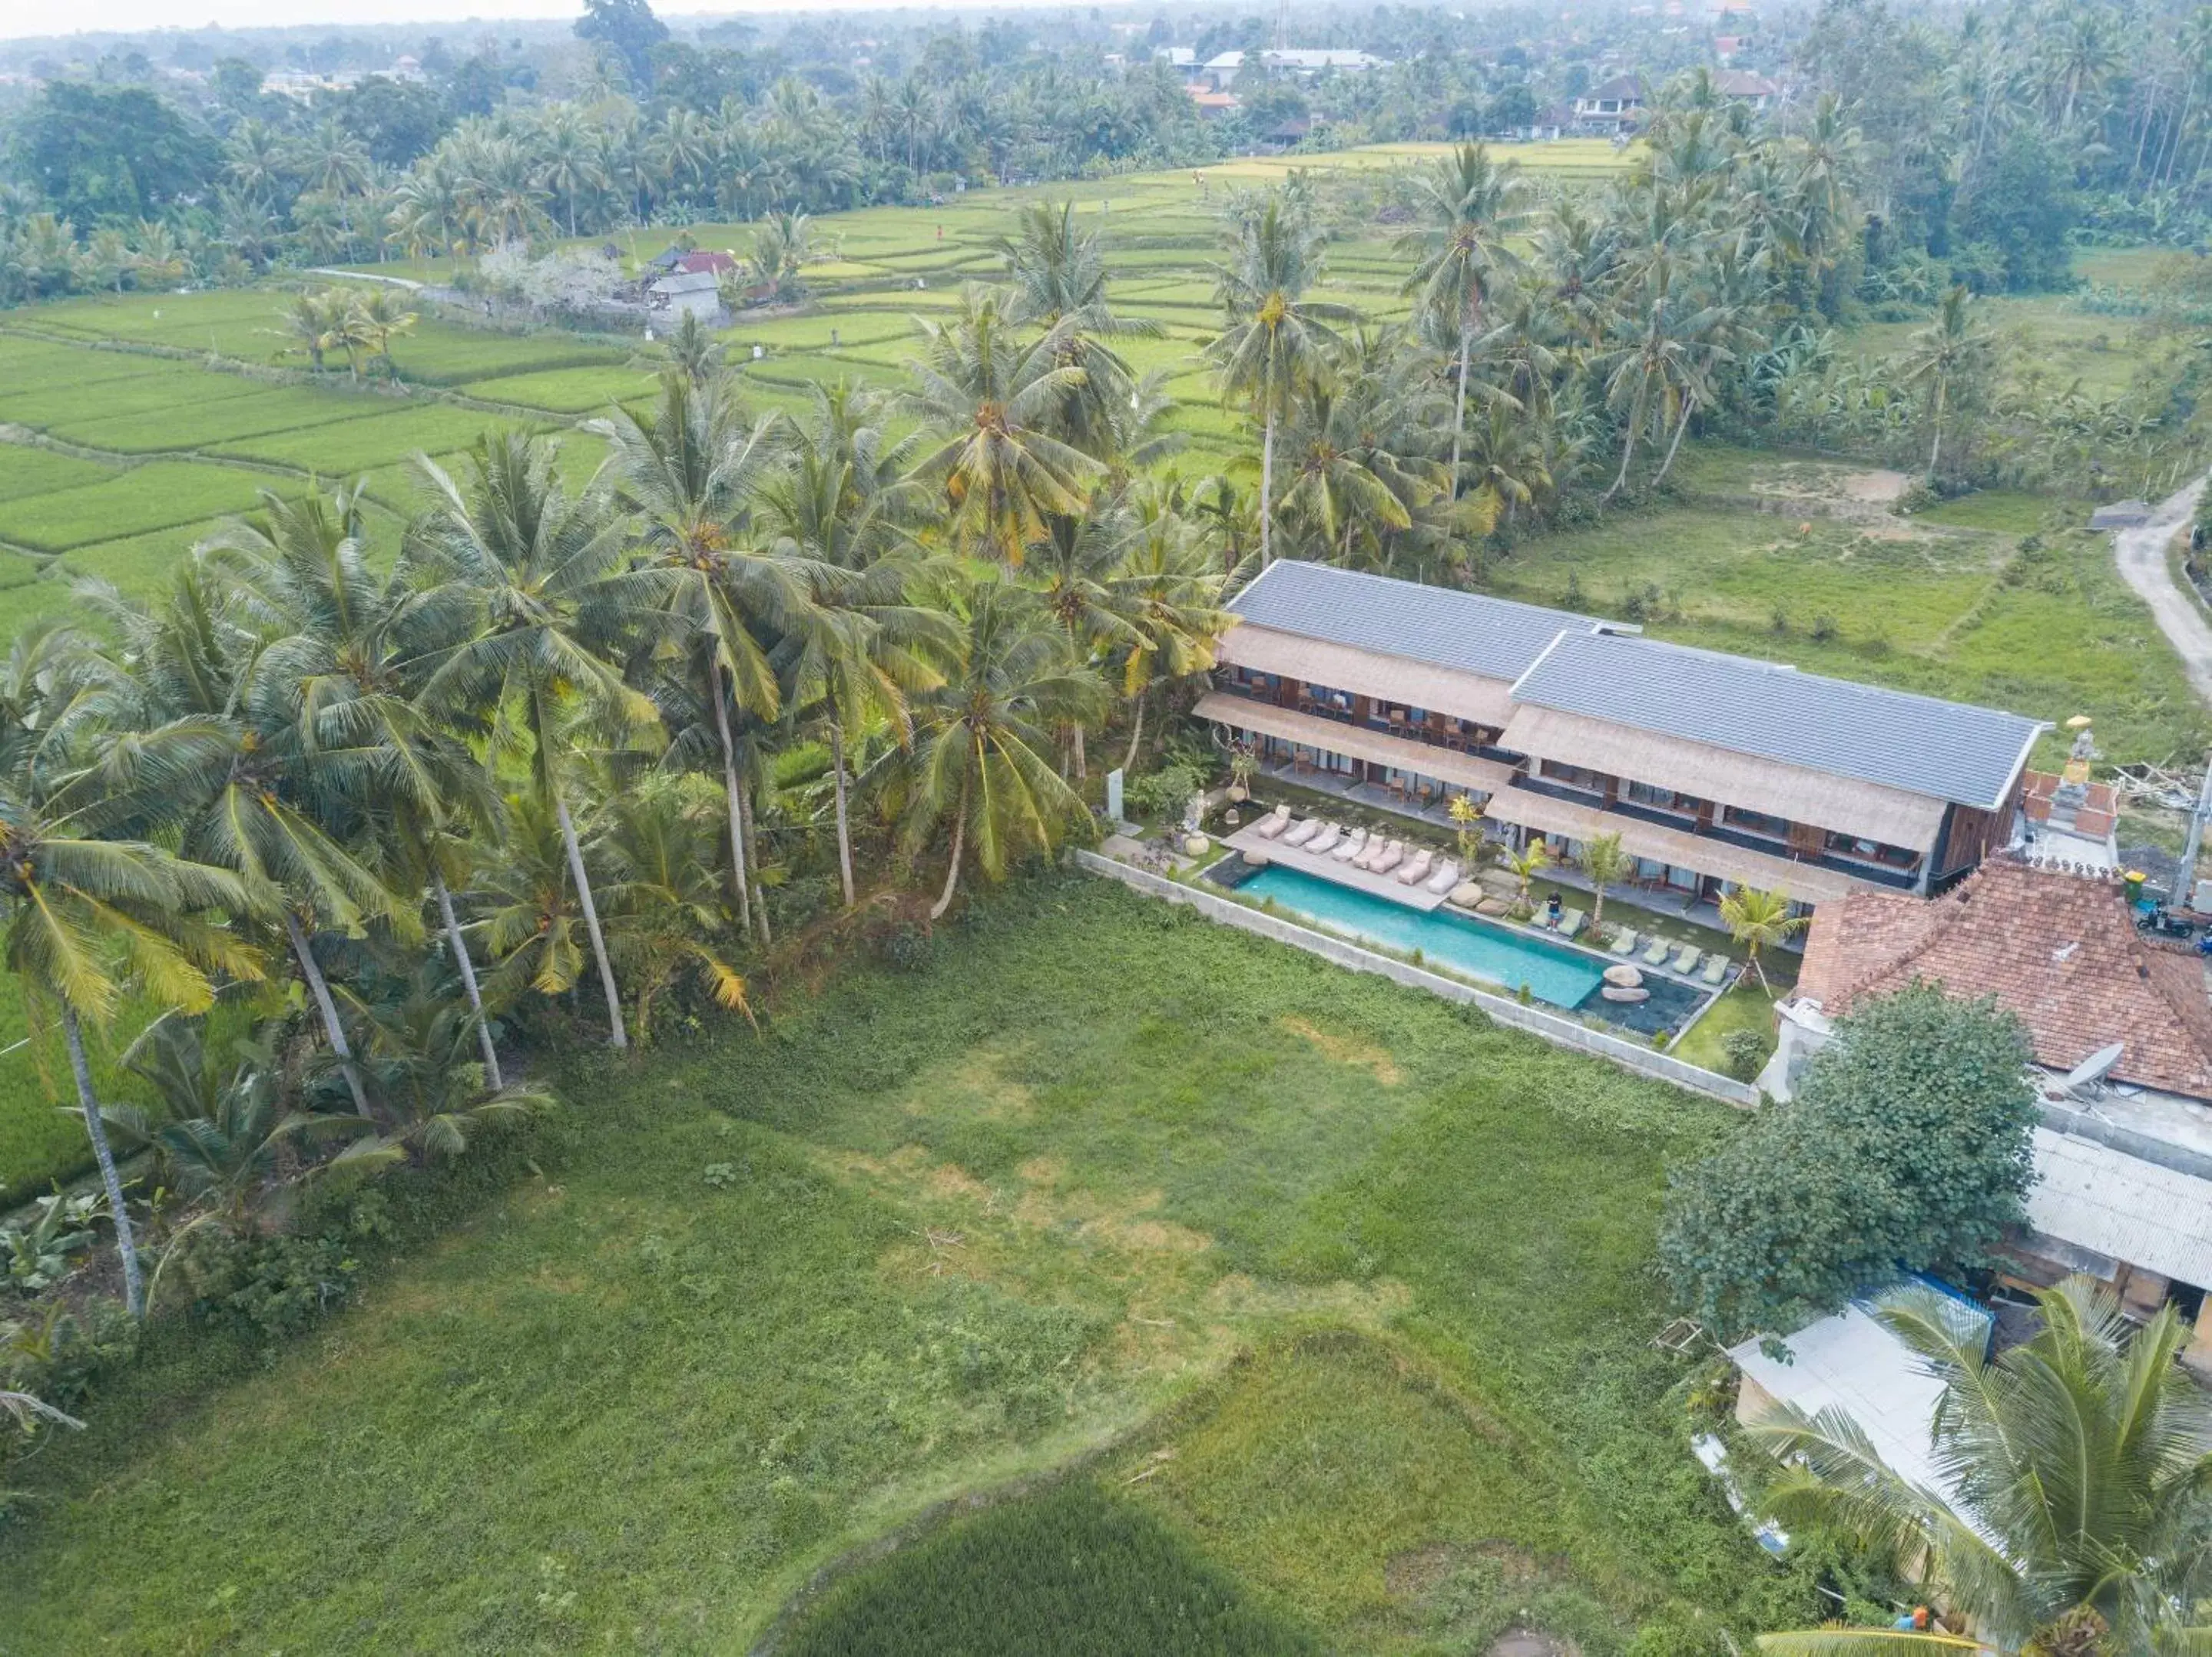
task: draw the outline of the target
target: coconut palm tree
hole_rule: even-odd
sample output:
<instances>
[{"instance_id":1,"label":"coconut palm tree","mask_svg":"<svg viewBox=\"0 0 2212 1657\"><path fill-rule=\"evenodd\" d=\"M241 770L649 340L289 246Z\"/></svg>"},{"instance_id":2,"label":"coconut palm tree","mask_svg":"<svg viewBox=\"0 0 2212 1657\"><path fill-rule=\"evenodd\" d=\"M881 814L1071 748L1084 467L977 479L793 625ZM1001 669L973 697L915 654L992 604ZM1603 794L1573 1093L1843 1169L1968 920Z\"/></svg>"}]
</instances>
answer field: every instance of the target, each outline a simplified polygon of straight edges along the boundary
<instances>
[{"instance_id":1,"label":"coconut palm tree","mask_svg":"<svg viewBox=\"0 0 2212 1657\"><path fill-rule=\"evenodd\" d=\"M1449 330L1455 342L1456 381L1449 488L1455 497L1460 489L1460 463L1473 343L1483 331L1486 300L1492 287L1519 263L1510 240L1524 226L1529 214L1528 185L1515 163L1494 164L1485 145L1464 143L1416 176L1417 209L1424 221L1399 237L1398 250L1415 255L1417 262L1403 288Z\"/></svg>"},{"instance_id":2,"label":"coconut palm tree","mask_svg":"<svg viewBox=\"0 0 2212 1657\"><path fill-rule=\"evenodd\" d=\"M1216 642L1232 621L1221 603L1231 577L1213 555L1198 528L1178 510L1174 486L1155 483L1133 489L1127 505L1135 521L1117 583L1118 602L1138 626L1139 636L1123 664L1121 695L1135 707L1125 769L1134 765L1139 748L1147 697L1156 688L1176 684L1212 669Z\"/></svg>"},{"instance_id":3,"label":"coconut palm tree","mask_svg":"<svg viewBox=\"0 0 2212 1657\"><path fill-rule=\"evenodd\" d=\"M1931 396L1931 438L1926 476L1930 485L1936 479L1948 407L1954 385L1984 369L1990 361L1993 341L1974 311L1971 293L1964 284L1954 284L1945 294L1934 318L1912 335L1900 367L1904 384L1928 387Z\"/></svg>"},{"instance_id":4,"label":"coconut palm tree","mask_svg":"<svg viewBox=\"0 0 2212 1657\"><path fill-rule=\"evenodd\" d=\"M352 1094L357 1114L372 1114L314 939L321 932L358 934L374 921L407 940L421 931L413 897L398 897L378 870L370 822L374 792L386 775L381 759L344 741L331 744L312 718L302 719L300 640L272 652L262 627L269 619L213 553L188 560L152 604L102 601L118 644L115 671L130 689L132 720L144 727L191 723L202 736L193 750L204 769L174 797L185 856L234 871L264 910L273 911ZM354 497L345 492L274 507L283 525L276 533L343 562L355 519ZM245 545L261 531L231 531L219 538Z\"/></svg>"},{"instance_id":5,"label":"coconut palm tree","mask_svg":"<svg viewBox=\"0 0 2212 1657\"><path fill-rule=\"evenodd\" d=\"M1083 370L1084 379L1061 407L1061 436L1110 466L1122 446L1119 416L1136 390L1136 378L1127 361L1103 342L1114 337L1161 337L1164 329L1156 321L1115 317L1108 301L1104 253L1100 234L1079 228L1072 200L1057 206L1041 201L1021 209L1015 236L996 238L993 246L1006 261L1012 314L1017 322L1053 330L1058 363Z\"/></svg>"},{"instance_id":6,"label":"coconut palm tree","mask_svg":"<svg viewBox=\"0 0 2212 1657\"><path fill-rule=\"evenodd\" d=\"M1634 860L1626 849L1620 832L1595 835L1583 843L1580 859L1583 873L1591 882L1593 895L1592 930L1602 926L1602 912L1607 888L1624 879L1633 867Z\"/></svg>"},{"instance_id":7,"label":"coconut palm tree","mask_svg":"<svg viewBox=\"0 0 2212 1657\"><path fill-rule=\"evenodd\" d=\"M1735 942L1746 950L1747 963L1772 998L1773 989L1766 977L1759 957L1764 951L1779 948L1809 924L1809 915L1790 914L1788 895L1740 885L1723 896L1718 906L1720 918Z\"/></svg>"},{"instance_id":8,"label":"coconut palm tree","mask_svg":"<svg viewBox=\"0 0 2212 1657\"><path fill-rule=\"evenodd\" d=\"M1533 879L1552 863L1552 858L1547 844L1540 837L1532 836L1520 850L1509 854L1505 860L1506 867L1517 882L1519 907L1525 912L1531 905L1530 888Z\"/></svg>"},{"instance_id":9,"label":"coconut palm tree","mask_svg":"<svg viewBox=\"0 0 2212 1657\"><path fill-rule=\"evenodd\" d=\"M1000 878L1012 859L1026 851L1045 851L1086 815L1080 798L1046 758L1054 730L1097 714L1104 692L1096 676L1073 659L1065 635L1050 623L1034 594L987 570L951 587L945 597L961 631L942 686L915 699L918 740L908 785L905 829L909 844L917 847L950 819L951 840L945 886L929 913L934 920L950 908L969 847L988 878Z\"/></svg>"},{"instance_id":10,"label":"coconut palm tree","mask_svg":"<svg viewBox=\"0 0 2212 1657\"><path fill-rule=\"evenodd\" d=\"M224 731L197 720L153 725L108 739L101 725L132 704L75 633L51 623L34 623L16 639L0 670L0 952L31 999L33 1011L58 1011L78 1099L114 1226L130 1315L143 1318L146 1297L129 1209L88 1059L82 1025L110 1026L128 986L134 985L159 1005L197 1012L213 1004L212 972L252 980L262 973L256 954L216 916L245 917L264 900L230 871L183 857L146 837L176 828L179 802L195 792L206 766L228 748Z\"/></svg>"},{"instance_id":11,"label":"coconut palm tree","mask_svg":"<svg viewBox=\"0 0 2212 1657\"><path fill-rule=\"evenodd\" d=\"M712 795L698 790L702 779L663 776L621 792L608 802L599 841L600 861L608 876L604 889L610 937L634 998L635 1024L640 1041L650 1041L653 1001L687 970L696 974L718 1005L751 1017L745 980L705 941L718 930L720 919L712 869L715 816Z\"/></svg>"},{"instance_id":12,"label":"coconut palm tree","mask_svg":"<svg viewBox=\"0 0 2212 1657\"><path fill-rule=\"evenodd\" d=\"M1123 579L1137 526L1130 513L1110 503L1081 518L1056 517L1049 520L1048 537L1033 547L1024 576L1042 598L1045 610L1067 638L1071 659L1087 664L1101 654L1139 646L1146 637L1133 614L1133 596ZM1087 776L1083 725L1071 727L1069 755L1077 780Z\"/></svg>"},{"instance_id":13,"label":"coconut palm tree","mask_svg":"<svg viewBox=\"0 0 2212 1657\"><path fill-rule=\"evenodd\" d=\"M1261 564L1271 562L1275 435L1279 421L1287 411L1295 391L1326 372L1328 353L1339 343L1338 325L1356 317L1348 306L1305 300L1305 288L1319 277L1323 235L1297 210L1276 194L1255 212L1236 216L1228 233L1229 261L1218 269L1217 295L1225 312L1224 329L1207 349L1228 401L1242 401L1262 427L1260 530Z\"/></svg>"},{"instance_id":14,"label":"coconut palm tree","mask_svg":"<svg viewBox=\"0 0 2212 1657\"><path fill-rule=\"evenodd\" d=\"M908 475L942 489L950 531L985 555L1018 568L1029 544L1042 536L1048 514L1078 515L1103 468L1096 459L1054 434L1067 398L1085 382L1084 370L1060 361L1068 320L1029 342L999 293L971 285L963 289L957 310L947 322L916 319L923 354L908 364L915 385L907 400L939 441L924 453Z\"/></svg>"},{"instance_id":15,"label":"coconut palm tree","mask_svg":"<svg viewBox=\"0 0 2212 1657\"><path fill-rule=\"evenodd\" d=\"M781 688L765 642L790 631L809 601L811 572L792 548L763 544L750 524L755 495L776 461L776 416L748 422L726 377L696 385L674 372L663 375L657 410L641 419L619 408L589 427L613 445L606 471L618 501L635 517L637 549L645 558L602 583L594 597L635 620L651 618L641 636L682 652L700 701L713 711L726 801L733 892L744 932L767 925L765 905L748 864L747 790L741 786L728 705L740 715L773 720L782 709Z\"/></svg>"},{"instance_id":16,"label":"coconut palm tree","mask_svg":"<svg viewBox=\"0 0 2212 1657\"><path fill-rule=\"evenodd\" d=\"M467 844L495 834L500 814L489 779L464 743L425 714L416 701L426 665L459 639L471 614L466 591L431 580L408 560L386 575L375 573L362 537L358 490L287 499L265 491L258 519L228 525L209 542L209 554L235 582L248 619L260 639L255 671L275 707L296 709L296 725L280 746L298 743L306 766L324 770L325 789L343 791L348 807L382 841L387 886L395 890L432 889L447 944L466 992L488 1072L496 1088L503 1083L468 947L455 913L449 884L465 866Z\"/></svg>"},{"instance_id":17,"label":"coconut palm tree","mask_svg":"<svg viewBox=\"0 0 2212 1657\"><path fill-rule=\"evenodd\" d=\"M1750 1434L1784 1463L1761 1505L1784 1526L1821 1529L1889 1555L1974 1636L1829 1629L1760 1636L1769 1657L1860 1657L1861 1653L1984 1649L2055 1657L2194 1651L2212 1634L2202 1624L2212 1520L2203 1494L2212 1477L2212 1401L2177 1362L2191 1332L2171 1302L2136 1329L2109 1289L2078 1276L2036 1294L2041 1326L2030 1340L1990 1357L1985 1322L1938 1291L1916 1285L1884 1296L1874 1314L1945 1387L1934 1419L1934 1454L1946 1491L1914 1484L1885 1464L1855 1420L1833 1408L1813 1416L1778 1405L1747 1423Z\"/></svg>"},{"instance_id":18,"label":"coconut palm tree","mask_svg":"<svg viewBox=\"0 0 2212 1657\"><path fill-rule=\"evenodd\" d=\"M484 732L495 756L526 750L532 787L554 816L605 999L612 1046L628 1047L621 998L603 936L570 806L564 759L579 725L613 744L627 743L657 722L656 711L580 635L576 613L620 555L628 526L589 497L571 498L558 479L551 446L518 432L485 436L470 453L459 481L428 458L417 464L434 504L416 544L428 571L469 590L474 624L462 642L441 652L417 698L426 711L456 727Z\"/></svg>"}]
</instances>

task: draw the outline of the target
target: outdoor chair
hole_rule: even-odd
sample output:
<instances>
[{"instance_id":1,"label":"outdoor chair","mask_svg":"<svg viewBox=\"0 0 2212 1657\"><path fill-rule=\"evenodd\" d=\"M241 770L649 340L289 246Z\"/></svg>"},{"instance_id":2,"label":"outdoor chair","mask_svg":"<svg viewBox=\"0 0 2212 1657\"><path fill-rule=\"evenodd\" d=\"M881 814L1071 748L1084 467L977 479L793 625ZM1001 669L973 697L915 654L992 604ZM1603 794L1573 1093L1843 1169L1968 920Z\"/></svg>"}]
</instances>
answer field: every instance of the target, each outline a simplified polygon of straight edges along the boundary
<instances>
[{"instance_id":1,"label":"outdoor chair","mask_svg":"<svg viewBox=\"0 0 2212 1657\"><path fill-rule=\"evenodd\" d=\"M1310 853L1317 856L1328 853L1339 844L1342 831L1334 823L1324 823L1318 833L1302 848Z\"/></svg>"},{"instance_id":2,"label":"outdoor chair","mask_svg":"<svg viewBox=\"0 0 2212 1657\"><path fill-rule=\"evenodd\" d=\"M1402 884L1413 886L1423 880L1428 876L1434 860L1433 853L1428 850L1423 849L1417 852L1395 871L1396 879Z\"/></svg>"},{"instance_id":3,"label":"outdoor chair","mask_svg":"<svg viewBox=\"0 0 2212 1657\"><path fill-rule=\"evenodd\" d=\"M1626 956L1635 950L1638 943L1639 934L1633 929L1623 926L1618 928L1609 947L1612 953Z\"/></svg>"},{"instance_id":4,"label":"outdoor chair","mask_svg":"<svg viewBox=\"0 0 2212 1657\"><path fill-rule=\"evenodd\" d=\"M1723 981L1732 964L1728 957L1716 953L1709 957L1704 968L1698 975L1706 985L1717 986Z\"/></svg>"},{"instance_id":5,"label":"outdoor chair","mask_svg":"<svg viewBox=\"0 0 2212 1657\"><path fill-rule=\"evenodd\" d=\"M1639 957L1645 964L1656 967L1663 965L1674 947L1667 939L1655 937Z\"/></svg>"},{"instance_id":6,"label":"outdoor chair","mask_svg":"<svg viewBox=\"0 0 2212 1657\"><path fill-rule=\"evenodd\" d=\"M1687 975L1694 970L1703 957L1705 952L1696 945L1684 944L1671 962L1671 969L1678 974Z\"/></svg>"},{"instance_id":7,"label":"outdoor chair","mask_svg":"<svg viewBox=\"0 0 2212 1657\"><path fill-rule=\"evenodd\" d=\"M1422 889L1432 895L1448 895L1460 881L1461 872L1457 864L1450 859L1445 859L1437 865L1434 870L1422 883Z\"/></svg>"},{"instance_id":8,"label":"outdoor chair","mask_svg":"<svg viewBox=\"0 0 2212 1657\"><path fill-rule=\"evenodd\" d=\"M1369 837L1368 831L1362 828L1353 829L1334 848L1332 854L1337 860L1348 863L1356 860L1366 848Z\"/></svg>"},{"instance_id":9,"label":"outdoor chair","mask_svg":"<svg viewBox=\"0 0 2212 1657\"><path fill-rule=\"evenodd\" d=\"M1290 828L1280 836L1284 846L1292 847L1304 847L1321 832L1322 827L1322 821L1316 817L1310 817Z\"/></svg>"},{"instance_id":10,"label":"outdoor chair","mask_svg":"<svg viewBox=\"0 0 2212 1657\"><path fill-rule=\"evenodd\" d=\"M1372 860L1368 865L1371 872L1377 874L1387 874L1395 868L1402 860L1405 855L1402 841L1392 840L1388 841L1379 859Z\"/></svg>"},{"instance_id":11,"label":"outdoor chair","mask_svg":"<svg viewBox=\"0 0 2212 1657\"><path fill-rule=\"evenodd\" d=\"M1587 914L1580 909L1570 907L1563 908L1559 922L1555 930L1561 938L1571 940L1577 938L1587 922Z\"/></svg>"}]
</instances>

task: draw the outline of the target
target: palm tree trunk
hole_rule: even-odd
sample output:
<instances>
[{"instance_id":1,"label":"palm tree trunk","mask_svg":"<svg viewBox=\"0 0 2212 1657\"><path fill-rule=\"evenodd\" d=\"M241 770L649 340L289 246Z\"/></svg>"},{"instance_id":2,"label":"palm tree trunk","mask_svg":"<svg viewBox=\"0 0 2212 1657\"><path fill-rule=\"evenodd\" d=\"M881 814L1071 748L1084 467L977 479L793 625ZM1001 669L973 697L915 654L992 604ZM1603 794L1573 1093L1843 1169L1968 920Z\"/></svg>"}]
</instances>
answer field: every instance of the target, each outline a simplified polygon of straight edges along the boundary
<instances>
[{"instance_id":1,"label":"palm tree trunk","mask_svg":"<svg viewBox=\"0 0 2212 1657\"><path fill-rule=\"evenodd\" d=\"M1629 473L1638 428L1644 414L1644 393L1641 387L1632 406L1625 442L1620 468L1615 480L1601 498L1601 506L1607 504L1624 487Z\"/></svg>"},{"instance_id":2,"label":"palm tree trunk","mask_svg":"<svg viewBox=\"0 0 2212 1657\"><path fill-rule=\"evenodd\" d=\"M740 826L750 866L757 869L759 862L757 828L746 794L741 788L739 795ZM757 877L752 883L752 901L755 911L755 921L763 946L773 942L770 923L765 903L764 889Z\"/></svg>"},{"instance_id":3,"label":"palm tree trunk","mask_svg":"<svg viewBox=\"0 0 2212 1657\"><path fill-rule=\"evenodd\" d=\"M933 921L941 918L950 906L954 895L964 845L965 818L969 799L974 766L979 762L971 744L969 766L963 772L945 883L939 899L929 912L929 918Z\"/></svg>"},{"instance_id":4,"label":"palm tree trunk","mask_svg":"<svg viewBox=\"0 0 2212 1657\"><path fill-rule=\"evenodd\" d=\"M458 922L448 888L441 875L434 874L434 886L448 943L454 957L476 1023L488 1077L494 1089L504 1088L504 1081L495 1046L485 1019L477 978Z\"/></svg>"},{"instance_id":5,"label":"palm tree trunk","mask_svg":"<svg viewBox=\"0 0 2212 1657\"><path fill-rule=\"evenodd\" d=\"M752 931L750 896L749 865L745 853L742 799L737 773L734 749L721 692L720 670L718 665L711 670L711 695L721 750L732 870L733 891L738 906L741 936L750 941Z\"/></svg>"},{"instance_id":6,"label":"palm tree trunk","mask_svg":"<svg viewBox=\"0 0 2212 1657\"><path fill-rule=\"evenodd\" d=\"M144 1285L123 1187L96 1097L76 1012L65 998L61 1003L62 1021L79 1101L108 1203L125 1281L126 1306L133 1320L143 1321L146 1314Z\"/></svg>"},{"instance_id":7,"label":"palm tree trunk","mask_svg":"<svg viewBox=\"0 0 2212 1657\"><path fill-rule=\"evenodd\" d=\"M607 953L594 901L572 818L563 797L556 786L554 791L554 802L572 878L574 882L611 1019L611 1044L617 1049L628 1049L629 1041L616 980Z\"/></svg>"},{"instance_id":8,"label":"palm tree trunk","mask_svg":"<svg viewBox=\"0 0 2212 1657\"><path fill-rule=\"evenodd\" d=\"M1682 414L1662 466L1652 480L1653 488L1656 488L1664 479L1674 463L1679 447L1696 407L1695 397L1686 397Z\"/></svg>"},{"instance_id":9,"label":"palm tree trunk","mask_svg":"<svg viewBox=\"0 0 2212 1657\"><path fill-rule=\"evenodd\" d=\"M1939 379L1936 385L1936 394L1934 415L1934 430L1928 469L1928 482L1932 487L1936 478L1948 388L1948 379Z\"/></svg>"},{"instance_id":10,"label":"palm tree trunk","mask_svg":"<svg viewBox=\"0 0 2212 1657\"><path fill-rule=\"evenodd\" d=\"M1275 425L1275 413L1271 404L1264 423L1260 530L1261 558L1263 570L1271 561L1272 474L1273 440Z\"/></svg>"},{"instance_id":11,"label":"palm tree trunk","mask_svg":"<svg viewBox=\"0 0 2212 1657\"><path fill-rule=\"evenodd\" d=\"M326 979L313 955L311 944L295 913L287 910L285 922L289 940L315 1002L330 1045L340 1060L341 1069L357 1111L363 1118L373 1115Z\"/></svg>"},{"instance_id":12,"label":"palm tree trunk","mask_svg":"<svg viewBox=\"0 0 2212 1657\"><path fill-rule=\"evenodd\" d=\"M1133 768L1136 762L1143 731L1146 707L1145 693L1140 691L1136 699L1136 712L1130 741L1122 768L1125 772Z\"/></svg>"},{"instance_id":13,"label":"palm tree trunk","mask_svg":"<svg viewBox=\"0 0 2212 1657\"><path fill-rule=\"evenodd\" d=\"M1087 765L1085 726L1079 719L1073 727L1073 753L1075 777L1079 782L1087 780Z\"/></svg>"},{"instance_id":14,"label":"palm tree trunk","mask_svg":"<svg viewBox=\"0 0 2212 1657\"><path fill-rule=\"evenodd\" d=\"M1450 499L1455 501L1460 492L1462 441L1468 380L1469 370L1470 331L1463 326L1461 331L1450 473Z\"/></svg>"},{"instance_id":15,"label":"palm tree trunk","mask_svg":"<svg viewBox=\"0 0 2212 1657\"><path fill-rule=\"evenodd\" d=\"M842 725L833 722L830 726L830 733L835 792L836 821L842 895L845 907L849 909L856 902L850 845L847 786Z\"/></svg>"}]
</instances>

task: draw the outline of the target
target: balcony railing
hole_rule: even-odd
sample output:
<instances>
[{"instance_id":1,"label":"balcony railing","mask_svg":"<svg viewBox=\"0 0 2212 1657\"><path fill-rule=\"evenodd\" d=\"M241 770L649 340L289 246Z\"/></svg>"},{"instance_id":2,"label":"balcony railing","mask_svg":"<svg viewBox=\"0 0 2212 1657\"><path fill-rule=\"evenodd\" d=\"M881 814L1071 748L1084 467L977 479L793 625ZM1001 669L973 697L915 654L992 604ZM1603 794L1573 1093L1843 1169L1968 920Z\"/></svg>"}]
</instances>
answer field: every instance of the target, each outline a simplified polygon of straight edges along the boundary
<instances>
[{"instance_id":1,"label":"balcony railing","mask_svg":"<svg viewBox=\"0 0 2212 1657\"><path fill-rule=\"evenodd\" d=\"M1769 856L1839 872L1881 885L1907 891L1917 889L1919 872L1844 859L1825 852L1808 854L1781 842L1715 824L1709 825L1619 798L1608 803L1599 794L1548 779L1516 775L1510 786L1534 792Z\"/></svg>"}]
</instances>

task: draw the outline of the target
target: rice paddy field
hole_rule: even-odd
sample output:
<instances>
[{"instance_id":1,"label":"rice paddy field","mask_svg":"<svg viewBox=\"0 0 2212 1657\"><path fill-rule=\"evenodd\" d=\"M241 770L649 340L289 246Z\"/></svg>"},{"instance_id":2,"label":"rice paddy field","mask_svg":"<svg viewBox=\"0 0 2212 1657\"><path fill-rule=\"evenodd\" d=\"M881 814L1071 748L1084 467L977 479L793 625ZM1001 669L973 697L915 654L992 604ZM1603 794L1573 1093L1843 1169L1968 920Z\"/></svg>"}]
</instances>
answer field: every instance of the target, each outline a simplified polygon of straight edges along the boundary
<instances>
[{"instance_id":1,"label":"rice paddy field","mask_svg":"<svg viewBox=\"0 0 2212 1657\"><path fill-rule=\"evenodd\" d=\"M507 335L427 317L394 344L399 387L356 383L339 361L312 377L282 332L289 291L270 288L88 297L0 313L0 635L64 608L80 578L150 592L191 546L268 491L357 479L382 544L419 501L416 457L449 464L486 429L520 428L557 437L564 476L580 486L605 451L580 424L617 404L642 407L653 379L633 343L556 331ZM2208 736L2171 654L2091 543L2069 543L2057 565L2011 552L2055 510L2049 501L1966 502L1948 531L1841 525L1825 517L1796 542L1744 478L1753 459L1691 451L1681 471L1713 504L1656 518L1621 518L1524 546L1492 572L1500 590L1606 611L1657 592L1662 632L2056 718L2089 710L2131 757L2167 758ZM961 194L936 206L871 209L818 217L806 312L738 322L725 337L752 398L762 408L803 409L815 385L838 379L893 385L915 350L915 319L945 313L964 280L994 277L1018 206L1064 200L1105 234L1115 307L1160 331L1122 343L1135 366L1163 375L1187 470L1214 470L1245 448L1199 356L1216 323L1212 275L1220 209L1233 190L1278 182L1299 167L1358 191L1442 148L1391 144L1326 155L1241 161L1191 171ZM36 1045L0 1052L0 1184L18 1195L82 1166L81 1137L49 1108L54 1069ZM1403 259L1378 228L1331 246L1322 293L1376 319L1403 316ZM2098 333L2125 325L2042 299L2005 303L2094 370L2124 375L2125 354L2096 349ZM1520 165L1559 185L1596 186L1625 164L1602 140L1508 147ZM2138 284L2148 277L2143 254L2085 255L2096 281ZM747 249L750 226L704 223L689 232L698 247ZM359 267L362 276L436 281L452 271L437 261ZM643 261L669 244L666 231L629 237L624 256Z\"/></svg>"}]
</instances>

